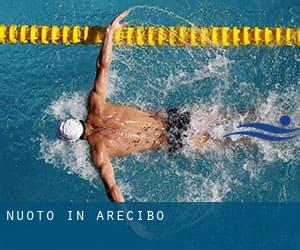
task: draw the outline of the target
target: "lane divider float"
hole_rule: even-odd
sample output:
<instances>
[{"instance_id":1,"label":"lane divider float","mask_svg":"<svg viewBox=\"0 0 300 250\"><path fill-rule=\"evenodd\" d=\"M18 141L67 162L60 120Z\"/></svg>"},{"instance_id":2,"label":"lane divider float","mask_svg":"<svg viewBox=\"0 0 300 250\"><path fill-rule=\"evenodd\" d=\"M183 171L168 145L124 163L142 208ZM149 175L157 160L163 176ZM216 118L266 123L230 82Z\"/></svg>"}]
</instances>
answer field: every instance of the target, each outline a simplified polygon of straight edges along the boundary
<instances>
[{"instance_id":1,"label":"lane divider float","mask_svg":"<svg viewBox=\"0 0 300 250\"><path fill-rule=\"evenodd\" d=\"M206 27L187 27L181 26L177 27L171 26L166 27L162 26L150 26L146 27L138 26L133 27L126 27L115 32L114 37L114 44L118 45L139 46L188 46L192 47L219 46L245 46L249 45L256 46L300 46L300 27ZM90 44L101 44L103 41L106 27L94 26L56 26L18 25L13 25L0 25L0 44L15 44L17 43L24 44L28 43L33 44L61 44L65 45Z\"/></svg>"}]
</instances>

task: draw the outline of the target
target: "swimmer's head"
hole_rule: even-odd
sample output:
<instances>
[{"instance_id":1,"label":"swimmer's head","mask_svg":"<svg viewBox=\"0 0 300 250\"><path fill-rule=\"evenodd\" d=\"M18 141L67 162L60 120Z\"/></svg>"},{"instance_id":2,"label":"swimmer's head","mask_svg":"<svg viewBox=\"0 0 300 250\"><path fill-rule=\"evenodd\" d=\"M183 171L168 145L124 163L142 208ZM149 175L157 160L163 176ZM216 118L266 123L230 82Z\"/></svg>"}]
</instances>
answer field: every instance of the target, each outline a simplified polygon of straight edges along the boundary
<instances>
[{"instance_id":1,"label":"swimmer's head","mask_svg":"<svg viewBox=\"0 0 300 250\"><path fill-rule=\"evenodd\" d=\"M74 142L80 139L82 136L84 132L84 126L82 122L76 119L71 118L71 119L64 120L59 123L58 130L58 134L59 138L60 138L67 141Z\"/></svg>"}]
</instances>

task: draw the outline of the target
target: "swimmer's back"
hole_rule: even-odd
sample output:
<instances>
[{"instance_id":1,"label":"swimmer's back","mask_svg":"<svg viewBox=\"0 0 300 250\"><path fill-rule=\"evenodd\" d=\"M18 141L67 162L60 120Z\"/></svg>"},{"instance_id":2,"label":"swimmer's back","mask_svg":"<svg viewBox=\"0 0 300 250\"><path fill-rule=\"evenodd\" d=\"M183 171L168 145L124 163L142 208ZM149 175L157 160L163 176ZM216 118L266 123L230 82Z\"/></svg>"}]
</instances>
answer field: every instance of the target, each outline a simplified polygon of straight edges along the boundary
<instances>
[{"instance_id":1,"label":"swimmer's back","mask_svg":"<svg viewBox=\"0 0 300 250\"><path fill-rule=\"evenodd\" d=\"M101 139L100 137L100 133L96 133L92 136L95 137L87 140L93 144L103 141L105 144L111 156L120 156L165 146L166 142L165 128L165 124L163 119L151 113L123 105L117 104L103 103L101 108L91 109L86 121L90 124L97 130L97 128L101 129Z\"/></svg>"}]
</instances>

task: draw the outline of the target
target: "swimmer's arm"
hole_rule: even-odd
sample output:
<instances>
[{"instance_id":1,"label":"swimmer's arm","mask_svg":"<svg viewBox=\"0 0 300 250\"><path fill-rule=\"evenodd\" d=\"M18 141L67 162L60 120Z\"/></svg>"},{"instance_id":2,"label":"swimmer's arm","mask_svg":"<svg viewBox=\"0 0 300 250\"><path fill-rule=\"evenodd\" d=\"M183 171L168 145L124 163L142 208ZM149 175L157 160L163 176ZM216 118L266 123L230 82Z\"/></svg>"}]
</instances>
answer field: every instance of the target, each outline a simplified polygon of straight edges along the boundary
<instances>
[{"instance_id":1,"label":"swimmer's arm","mask_svg":"<svg viewBox=\"0 0 300 250\"><path fill-rule=\"evenodd\" d=\"M128 23L119 23L128 15L129 11L125 11L113 20L109 26L107 27L104 41L96 62L96 76L94 86L94 91L105 99L107 94L107 77L112 60L112 50L113 38L114 32L118 29L125 27Z\"/></svg>"},{"instance_id":2,"label":"swimmer's arm","mask_svg":"<svg viewBox=\"0 0 300 250\"><path fill-rule=\"evenodd\" d=\"M95 166L99 171L100 177L105 187L107 195L111 201L116 202L124 202L124 199L122 194L116 182L114 175L114 170L112 165L108 154L106 149L104 145L102 144L101 146L95 149L92 155L94 164Z\"/></svg>"}]
</instances>

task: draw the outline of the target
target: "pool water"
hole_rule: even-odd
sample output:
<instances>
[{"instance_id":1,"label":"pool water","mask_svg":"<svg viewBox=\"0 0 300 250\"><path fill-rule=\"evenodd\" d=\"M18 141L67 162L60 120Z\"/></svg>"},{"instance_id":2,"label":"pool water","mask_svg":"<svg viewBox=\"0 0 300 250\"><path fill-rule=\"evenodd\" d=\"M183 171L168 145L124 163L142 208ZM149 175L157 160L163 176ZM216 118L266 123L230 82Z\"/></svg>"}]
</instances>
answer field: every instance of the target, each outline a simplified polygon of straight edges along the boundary
<instances>
[{"instance_id":1,"label":"pool water","mask_svg":"<svg viewBox=\"0 0 300 250\"><path fill-rule=\"evenodd\" d=\"M86 98L92 86L95 73L95 61L100 47L92 46L82 46L0 45L0 84L1 90L0 107L1 140L0 161L0 201L107 201L104 190L96 172L91 164L88 147L85 142L78 142L71 145L55 138L57 121L72 116L82 119L86 116ZM222 140L225 133L230 132L241 123L258 121L278 125L281 115L290 115L294 127L300 127L300 74L299 70L300 52L299 47L257 48L251 47L225 48L183 48L115 47L109 82L109 100L155 112L163 112L169 107L179 107L193 112L192 133L208 130L214 138ZM300 135L293 140L277 143L253 139L248 143L237 142L224 145L220 143L209 143L199 150L188 145L181 154L169 155L164 152L147 152L113 159L116 177L126 200L133 201L300 201ZM128 19L131 25L172 25L285 26L299 26L300 12L299 1L226 1L144 1L62 1L13 0L0 2L0 23L33 24L54 24L105 25L120 12L128 8L133 9ZM201 122L202 117L210 117L209 122Z\"/></svg>"}]
</instances>

